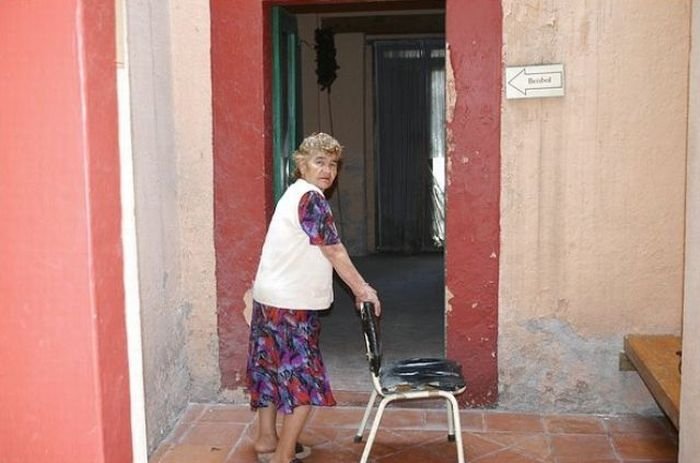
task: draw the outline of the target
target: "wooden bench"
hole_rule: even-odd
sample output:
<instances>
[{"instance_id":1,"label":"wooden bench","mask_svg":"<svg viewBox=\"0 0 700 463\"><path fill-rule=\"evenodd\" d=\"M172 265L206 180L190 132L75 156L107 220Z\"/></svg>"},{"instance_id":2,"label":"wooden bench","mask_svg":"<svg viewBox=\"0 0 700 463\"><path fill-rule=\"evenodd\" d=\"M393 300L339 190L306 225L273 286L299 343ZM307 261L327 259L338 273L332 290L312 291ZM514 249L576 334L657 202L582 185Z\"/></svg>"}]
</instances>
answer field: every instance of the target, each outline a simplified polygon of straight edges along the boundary
<instances>
[{"instance_id":1,"label":"wooden bench","mask_svg":"<svg viewBox=\"0 0 700 463\"><path fill-rule=\"evenodd\" d=\"M679 369L679 357L678 353L681 349L681 337L672 335L627 335L624 341L624 352L633 365L659 405L678 430L679 422L680 392L681 377Z\"/></svg>"}]
</instances>

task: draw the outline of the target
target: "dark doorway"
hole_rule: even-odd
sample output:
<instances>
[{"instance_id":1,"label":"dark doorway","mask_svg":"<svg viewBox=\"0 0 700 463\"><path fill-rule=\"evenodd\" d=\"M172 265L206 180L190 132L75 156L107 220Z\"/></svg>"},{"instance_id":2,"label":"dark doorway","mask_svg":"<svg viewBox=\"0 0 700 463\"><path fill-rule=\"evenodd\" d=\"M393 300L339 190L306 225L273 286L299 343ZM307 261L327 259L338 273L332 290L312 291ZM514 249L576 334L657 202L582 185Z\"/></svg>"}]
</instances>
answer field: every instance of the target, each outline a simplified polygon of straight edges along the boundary
<instances>
[{"instance_id":1,"label":"dark doorway","mask_svg":"<svg viewBox=\"0 0 700 463\"><path fill-rule=\"evenodd\" d=\"M389 361L412 357L444 356L444 299L443 256L438 253L423 253L411 255L382 253L352 258L355 264L363 275L378 289L384 308L381 321L384 358ZM323 319L321 340L324 358L334 389L367 391L371 387L360 325L351 298L345 295L342 284L335 282L336 302Z\"/></svg>"},{"instance_id":2,"label":"dark doorway","mask_svg":"<svg viewBox=\"0 0 700 463\"><path fill-rule=\"evenodd\" d=\"M360 272L378 289L385 308L383 317L385 354L388 358L444 354L444 164L445 155L444 134L444 9L424 10L396 10L395 5L385 3L386 10L377 10L379 4L372 4L373 11L339 11L340 6L273 7L273 24L285 25L285 29L273 27L274 42L283 44L280 49L301 49L297 76L292 74L293 66L285 62L283 54L273 56L273 132L288 133L289 117L300 109L304 127L295 126L304 134L319 131L331 133L345 146L344 163L336 189L329 197L341 236ZM359 321L354 308L354 300L337 280L334 306L324 314L321 343L325 361L335 390L367 390L369 385ZM320 29L332 33L338 70L336 80L323 91L318 82L319 54L315 31ZM275 148L275 176L289 172L286 168L277 169L290 157L283 136ZM274 95L287 95L298 90L293 109ZM275 180L275 185L288 183Z\"/></svg>"}]
</instances>

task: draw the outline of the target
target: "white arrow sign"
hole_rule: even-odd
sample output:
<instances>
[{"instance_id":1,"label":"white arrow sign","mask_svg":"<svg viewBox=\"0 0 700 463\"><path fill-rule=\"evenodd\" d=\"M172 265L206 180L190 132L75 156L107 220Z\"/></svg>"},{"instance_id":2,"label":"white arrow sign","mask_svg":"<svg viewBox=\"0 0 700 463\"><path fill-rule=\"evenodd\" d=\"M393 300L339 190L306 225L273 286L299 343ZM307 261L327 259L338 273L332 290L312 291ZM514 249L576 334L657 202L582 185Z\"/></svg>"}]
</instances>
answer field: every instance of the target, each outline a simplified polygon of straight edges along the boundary
<instances>
[{"instance_id":1,"label":"white arrow sign","mask_svg":"<svg viewBox=\"0 0 700 463\"><path fill-rule=\"evenodd\" d=\"M563 64L551 64L549 65L542 65L506 67L506 99L532 98L564 96L564 73Z\"/></svg>"}]
</instances>

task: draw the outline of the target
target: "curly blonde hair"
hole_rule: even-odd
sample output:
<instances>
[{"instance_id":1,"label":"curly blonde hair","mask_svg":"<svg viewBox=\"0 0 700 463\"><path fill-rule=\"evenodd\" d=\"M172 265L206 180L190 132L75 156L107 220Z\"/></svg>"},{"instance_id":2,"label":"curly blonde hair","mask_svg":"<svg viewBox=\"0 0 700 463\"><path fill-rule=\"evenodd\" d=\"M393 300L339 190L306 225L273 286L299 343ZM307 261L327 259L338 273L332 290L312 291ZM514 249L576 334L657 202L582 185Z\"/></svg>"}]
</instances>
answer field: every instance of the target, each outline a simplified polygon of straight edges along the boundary
<instances>
[{"instance_id":1,"label":"curly blonde hair","mask_svg":"<svg viewBox=\"0 0 700 463\"><path fill-rule=\"evenodd\" d=\"M301 178L301 173L299 168L301 164L306 162L311 155L315 153L322 153L327 155L339 163L341 162L343 148L337 140L332 136L322 132L314 133L306 137L300 144L298 148L293 154L295 165L295 169L294 174L296 178Z\"/></svg>"}]
</instances>

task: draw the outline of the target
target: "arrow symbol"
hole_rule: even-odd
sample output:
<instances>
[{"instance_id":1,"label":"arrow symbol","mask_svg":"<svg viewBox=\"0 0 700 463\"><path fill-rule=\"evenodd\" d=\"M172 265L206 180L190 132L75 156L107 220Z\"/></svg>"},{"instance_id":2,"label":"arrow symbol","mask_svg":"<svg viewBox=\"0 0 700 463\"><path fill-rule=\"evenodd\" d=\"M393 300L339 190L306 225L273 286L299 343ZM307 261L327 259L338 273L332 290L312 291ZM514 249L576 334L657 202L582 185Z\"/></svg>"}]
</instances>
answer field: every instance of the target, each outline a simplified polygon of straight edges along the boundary
<instances>
[{"instance_id":1,"label":"arrow symbol","mask_svg":"<svg viewBox=\"0 0 700 463\"><path fill-rule=\"evenodd\" d=\"M508 85L510 86L523 95L527 95L528 91L535 90L539 90L558 89L562 88L562 80L563 72L559 71L553 72L530 72L525 68L524 68L508 81Z\"/></svg>"}]
</instances>

